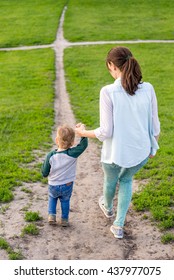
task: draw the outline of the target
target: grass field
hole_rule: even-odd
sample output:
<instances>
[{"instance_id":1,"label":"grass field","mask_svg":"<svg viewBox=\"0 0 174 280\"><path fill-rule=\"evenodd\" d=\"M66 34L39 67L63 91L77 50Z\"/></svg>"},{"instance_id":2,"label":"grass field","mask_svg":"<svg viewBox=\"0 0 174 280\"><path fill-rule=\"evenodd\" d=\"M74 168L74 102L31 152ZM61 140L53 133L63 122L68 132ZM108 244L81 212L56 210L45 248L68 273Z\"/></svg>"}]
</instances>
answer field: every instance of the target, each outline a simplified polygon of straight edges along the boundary
<instances>
[{"instance_id":1,"label":"grass field","mask_svg":"<svg viewBox=\"0 0 174 280\"><path fill-rule=\"evenodd\" d=\"M43 0L29 0L25 1L21 0L0 0L1 13L0 18L0 27L1 25L0 34L0 47L9 47L23 45L37 45L53 43L55 39L58 26L59 20L60 15L64 6L67 1L65 0Z\"/></svg>"},{"instance_id":2,"label":"grass field","mask_svg":"<svg viewBox=\"0 0 174 280\"><path fill-rule=\"evenodd\" d=\"M13 195L11 191L14 186L21 184L22 181L28 182L41 180L40 170L37 165L31 169L27 167L27 163L32 162L35 158L34 151L39 149L43 150L47 143L51 141L51 132L53 124L53 104L54 86L53 82L55 78L54 54L53 50L36 50L38 51L6 52L0 52L1 69L0 76L1 83L0 86L1 97L0 110L0 137L1 141L0 152L1 155L0 160L1 169L0 170L1 183L0 188L0 201L8 201L12 199Z\"/></svg>"},{"instance_id":3,"label":"grass field","mask_svg":"<svg viewBox=\"0 0 174 280\"><path fill-rule=\"evenodd\" d=\"M174 5L173 1L142 1L137 5L137 1L119 0L103 1L90 0L83 1L71 0L67 1L41 0L36 1L32 0L25 1L17 0L10 1L0 0L1 8L0 22L1 26L0 37L0 47L27 45L48 44L54 42L60 14L65 3L69 3L65 18L65 37L71 41L87 41L133 39L174 39L173 24L173 12ZM10 201L13 197L13 188L23 182L41 181L40 165L36 162L32 169L27 164L33 162L38 151L48 148L52 144L51 135L54 118L53 106L54 98L55 60L53 50L49 50L0 52L1 71L0 76L1 81L0 86L1 97L0 110L0 134L1 144L0 151L1 155L0 162L1 166L0 203ZM152 220L157 222L161 229L167 229L174 228L174 216L173 212L174 200L174 181L173 177L174 161L173 135L174 131L173 99L174 83L172 78L174 73L173 60L174 52L172 44L137 44L135 45L128 45L141 64L144 80L152 83L156 91L159 105L159 113L161 124L160 150L155 158L149 161L148 165L135 178L140 179L149 179L147 186L142 191L134 196L134 206L139 211L150 211L150 216ZM112 45L77 47L66 49L64 57L67 87L76 118L85 123L90 128L98 127L99 123L98 105L100 88L104 85L113 81L106 69L105 62L105 56ZM174 240L168 234L164 240ZM8 246L1 240L2 246Z\"/></svg>"},{"instance_id":4,"label":"grass field","mask_svg":"<svg viewBox=\"0 0 174 280\"><path fill-rule=\"evenodd\" d=\"M141 1L131 0L112 0L108 1L104 0L79 0L70 0L68 6L65 18L64 31L65 38L72 42L79 41L115 40L144 39L174 39L173 20L174 1L158 0L145 0Z\"/></svg>"}]
</instances>

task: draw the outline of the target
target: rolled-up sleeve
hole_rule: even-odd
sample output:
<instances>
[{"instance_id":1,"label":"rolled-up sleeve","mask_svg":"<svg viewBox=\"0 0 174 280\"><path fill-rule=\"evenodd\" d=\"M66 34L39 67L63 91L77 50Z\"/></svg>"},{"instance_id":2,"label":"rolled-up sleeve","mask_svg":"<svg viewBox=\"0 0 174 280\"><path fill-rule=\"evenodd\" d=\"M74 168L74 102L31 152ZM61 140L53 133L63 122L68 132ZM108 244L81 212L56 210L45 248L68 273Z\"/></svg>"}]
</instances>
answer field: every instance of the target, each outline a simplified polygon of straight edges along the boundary
<instances>
[{"instance_id":1,"label":"rolled-up sleeve","mask_svg":"<svg viewBox=\"0 0 174 280\"><path fill-rule=\"evenodd\" d=\"M106 87L103 87L100 92L100 127L99 127L93 131L96 137L97 138L101 141L103 141L107 138L109 138L112 136L113 130L113 107L111 98L108 91Z\"/></svg>"}]
</instances>

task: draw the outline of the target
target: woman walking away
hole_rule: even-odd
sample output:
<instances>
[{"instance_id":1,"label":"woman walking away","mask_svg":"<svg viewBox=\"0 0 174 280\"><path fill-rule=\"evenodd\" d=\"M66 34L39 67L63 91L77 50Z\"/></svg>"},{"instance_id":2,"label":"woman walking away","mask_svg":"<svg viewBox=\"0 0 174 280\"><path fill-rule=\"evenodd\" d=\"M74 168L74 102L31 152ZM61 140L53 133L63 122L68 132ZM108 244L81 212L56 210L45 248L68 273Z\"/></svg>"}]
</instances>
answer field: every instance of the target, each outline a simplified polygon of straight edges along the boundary
<instances>
[{"instance_id":1,"label":"woman walking away","mask_svg":"<svg viewBox=\"0 0 174 280\"><path fill-rule=\"evenodd\" d=\"M134 174L147 163L149 157L151 158L155 156L156 152L159 147L157 142L159 137L160 129L160 123L158 117L157 101L154 89L150 83L142 81L142 74L139 64L128 48L120 46L110 50L107 56L106 63L108 69L115 82L103 87L100 93L100 127L94 130L85 130L81 124L77 124L76 129L76 133L82 137L98 138L103 144L101 155L101 159L104 176L103 195L99 200L99 206L107 218L114 216L113 205L113 200L115 195L117 182L119 184L117 211L115 220L110 229L113 234L116 238L123 238L123 228L126 216L132 197L132 183Z\"/></svg>"}]
</instances>

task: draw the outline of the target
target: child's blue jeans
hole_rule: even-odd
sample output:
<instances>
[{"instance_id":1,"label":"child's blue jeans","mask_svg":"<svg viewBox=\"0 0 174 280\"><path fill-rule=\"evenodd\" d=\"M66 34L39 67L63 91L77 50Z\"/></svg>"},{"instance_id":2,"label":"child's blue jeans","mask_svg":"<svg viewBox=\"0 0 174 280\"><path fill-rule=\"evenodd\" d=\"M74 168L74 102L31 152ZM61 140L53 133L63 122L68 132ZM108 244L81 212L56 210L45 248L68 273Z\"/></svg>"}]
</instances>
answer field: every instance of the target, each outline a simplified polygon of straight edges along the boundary
<instances>
[{"instance_id":1,"label":"child's blue jeans","mask_svg":"<svg viewBox=\"0 0 174 280\"><path fill-rule=\"evenodd\" d=\"M133 175L138 172L140 168L141 168L147 163L148 159L147 157L146 159L136 166L128 168L123 168L115 164L110 164L102 163L102 165L104 173L104 183L103 187L104 203L106 209L111 210L113 207L113 200L115 195L117 183L119 183L118 198L117 211L116 218L114 222L114 225L118 226L123 227L128 209L131 201L132 195L132 189Z\"/></svg>"},{"instance_id":2,"label":"child's blue jeans","mask_svg":"<svg viewBox=\"0 0 174 280\"><path fill-rule=\"evenodd\" d=\"M70 207L70 199L72 194L73 186L73 182L67 184L54 186L51 185L50 184L48 189L49 193L48 209L48 213L52 215L56 215L56 211L57 203L58 199L60 199L61 207L61 218L64 219L68 220Z\"/></svg>"}]
</instances>

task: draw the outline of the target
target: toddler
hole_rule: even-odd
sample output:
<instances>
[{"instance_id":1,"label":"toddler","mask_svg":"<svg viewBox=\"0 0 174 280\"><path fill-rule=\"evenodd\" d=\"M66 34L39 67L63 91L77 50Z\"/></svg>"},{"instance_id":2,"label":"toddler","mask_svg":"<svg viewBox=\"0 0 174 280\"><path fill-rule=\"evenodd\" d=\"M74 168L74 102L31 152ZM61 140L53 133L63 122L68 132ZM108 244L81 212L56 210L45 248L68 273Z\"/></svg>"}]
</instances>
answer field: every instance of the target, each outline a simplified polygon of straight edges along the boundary
<instances>
[{"instance_id":1,"label":"toddler","mask_svg":"<svg viewBox=\"0 0 174 280\"><path fill-rule=\"evenodd\" d=\"M58 199L60 199L61 207L61 226L69 226L68 218L69 220L70 200L72 193L73 185L76 175L76 169L77 159L84 151L88 145L88 140L86 137L82 137L78 145L74 146L75 136L75 132L72 128L67 125L63 125L58 127L57 133L56 142L58 148L48 153L44 162L42 166L42 174L44 177L48 177L48 185L49 183L48 191L49 195L48 208L48 220L49 224L56 224L56 208Z\"/></svg>"}]
</instances>

